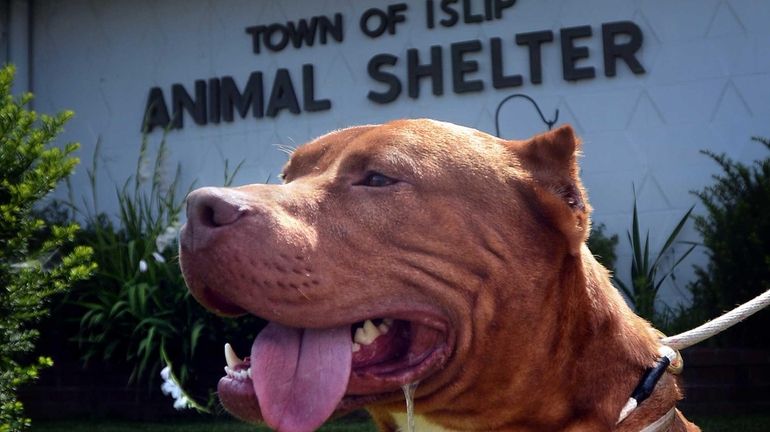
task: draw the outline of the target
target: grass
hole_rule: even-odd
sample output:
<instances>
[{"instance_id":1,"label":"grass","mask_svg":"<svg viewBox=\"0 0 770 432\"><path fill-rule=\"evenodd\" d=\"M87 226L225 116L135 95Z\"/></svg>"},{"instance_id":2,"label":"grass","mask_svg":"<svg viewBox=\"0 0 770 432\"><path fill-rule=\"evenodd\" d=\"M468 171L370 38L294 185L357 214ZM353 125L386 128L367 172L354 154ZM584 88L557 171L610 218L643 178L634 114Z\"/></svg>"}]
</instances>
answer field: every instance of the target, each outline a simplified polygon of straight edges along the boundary
<instances>
[{"instance_id":1,"label":"grass","mask_svg":"<svg viewBox=\"0 0 770 432\"><path fill-rule=\"evenodd\" d=\"M770 431L770 413L757 413L755 414L749 414L729 416L689 416L687 417L701 428L703 432L732 432L736 431L745 432L763 432Z\"/></svg>"},{"instance_id":2,"label":"grass","mask_svg":"<svg viewBox=\"0 0 770 432\"><path fill-rule=\"evenodd\" d=\"M32 432L138 432L268 432L267 428L254 426L230 420L206 421L192 421L188 420L172 422L138 422L101 420L99 421L33 421ZM770 431L770 413L729 416L692 416L691 419L702 428L703 432L726 432L730 431L751 432L763 432ZM376 432L375 426L367 419L349 419L331 423L321 428L321 432Z\"/></svg>"}]
</instances>

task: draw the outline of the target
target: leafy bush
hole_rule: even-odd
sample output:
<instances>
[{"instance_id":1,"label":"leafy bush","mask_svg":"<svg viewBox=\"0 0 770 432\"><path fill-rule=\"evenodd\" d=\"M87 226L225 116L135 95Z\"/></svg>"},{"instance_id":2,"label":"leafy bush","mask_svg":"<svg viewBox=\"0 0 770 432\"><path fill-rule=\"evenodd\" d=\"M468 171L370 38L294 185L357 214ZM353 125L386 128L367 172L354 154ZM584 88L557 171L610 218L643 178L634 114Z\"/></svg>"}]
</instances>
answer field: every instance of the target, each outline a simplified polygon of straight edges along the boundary
<instances>
[{"instance_id":1,"label":"leafy bush","mask_svg":"<svg viewBox=\"0 0 770 432\"><path fill-rule=\"evenodd\" d=\"M170 365L174 370L167 372L192 394L189 402L198 409L203 407L192 402L192 396L208 405L213 401L213 390L216 380L207 381L200 378L212 372L220 374L222 365L221 344L229 337L250 341L259 324L243 324L243 331L236 321L221 319L205 311L191 296L185 285L177 260L177 235L184 203L180 185L181 166L177 166L173 177L166 173L167 149L165 139L160 142L154 161L148 156L149 146L146 136L141 143L135 174L116 190L119 205L116 221L96 209L96 176L99 144L95 151L94 164L89 171L92 195L90 204L86 201L78 211L88 221L82 240L94 248L99 268L94 278L78 285L69 298L70 309L61 314L78 317L77 338L83 360L126 363L130 369L128 381L134 383L158 384L161 370ZM225 167L225 182L230 183L240 167L230 174Z\"/></svg>"},{"instance_id":2,"label":"leafy bush","mask_svg":"<svg viewBox=\"0 0 770 432\"><path fill-rule=\"evenodd\" d=\"M162 168L166 145L161 144L152 172L147 172L150 161L147 156L148 142L143 140L135 175L116 191L119 205L118 226L105 214L87 208L82 211L87 223L83 241L95 248L99 269L93 279L77 286L70 298L71 302L82 308L79 339L85 360L95 356L107 361L114 358L127 361L132 365L131 380L140 379L148 372L155 374L161 369L163 351L171 344L179 344L179 349L187 355L195 350L203 323L188 320L190 313L175 314L178 305L186 305L186 292L175 288L183 285L178 266L168 264L175 256L173 245L183 202L178 196L179 172L166 185ZM99 149L97 144L92 168L88 172L93 194L92 201L96 203L96 172ZM190 337L182 337L178 330L190 326Z\"/></svg>"},{"instance_id":3,"label":"leafy bush","mask_svg":"<svg viewBox=\"0 0 770 432\"><path fill-rule=\"evenodd\" d=\"M0 72L0 431L19 431L29 426L30 420L23 417L22 404L16 399L16 391L19 386L36 378L40 368L53 365L49 357L29 358L39 333L33 324L48 312L48 301L52 295L65 291L75 281L87 278L95 266L90 261L92 250L81 246L72 247L72 241L78 229L77 224L62 225L50 224L35 216L35 206L64 179L70 175L78 162L77 158L69 156L79 147L76 143L67 144L63 149L46 147L60 132L72 113L64 112L53 117L39 116L26 108L32 98L28 93L17 99L10 95L14 72L13 67L5 67Z\"/></svg>"},{"instance_id":4,"label":"leafy bush","mask_svg":"<svg viewBox=\"0 0 770 432\"><path fill-rule=\"evenodd\" d=\"M695 216L695 226L702 236L709 259L707 267L696 267L696 280L690 286L694 302L689 316L693 324L699 324L751 299L770 288L770 156L749 165L733 161L724 154L718 155L709 151L702 151L722 168L722 174L713 176L715 183L696 193L706 210L706 215ZM770 348L770 340L767 336L767 330L770 326L770 312L764 311L749 319L748 323L736 326L719 337L718 341L723 345ZM756 137L752 140L770 149L770 140Z\"/></svg>"},{"instance_id":5,"label":"leafy bush","mask_svg":"<svg viewBox=\"0 0 770 432\"><path fill-rule=\"evenodd\" d=\"M627 236L632 249L632 256L630 273L631 279L627 284L618 278L613 278L613 281L634 307L637 314L651 322L658 327L664 329L668 327L668 323L672 320L671 311L667 309L661 311L656 309L657 295L662 284L670 277L674 278L674 269L691 253L695 246L691 245L684 253L676 257L672 248L676 239L689 218L693 208L688 210L669 234L657 255L652 257L649 246L649 232L648 230L642 243L636 199L635 197L633 207L631 231L627 231ZM668 258L672 259L672 264L667 266Z\"/></svg>"}]
</instances>

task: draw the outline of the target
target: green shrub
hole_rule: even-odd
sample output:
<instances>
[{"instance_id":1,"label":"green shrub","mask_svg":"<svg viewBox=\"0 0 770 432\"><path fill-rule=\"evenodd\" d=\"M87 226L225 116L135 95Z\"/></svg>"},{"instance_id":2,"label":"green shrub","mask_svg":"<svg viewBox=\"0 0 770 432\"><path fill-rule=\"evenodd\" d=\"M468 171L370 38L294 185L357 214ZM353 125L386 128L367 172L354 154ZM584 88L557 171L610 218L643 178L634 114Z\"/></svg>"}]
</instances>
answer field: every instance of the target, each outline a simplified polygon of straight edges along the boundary
<instances>
[{"instance_id":1,"label":"green shrub","mask_svg":"<svg viewBox=\"0 0 770 432\"><path fill-rule=\"evenodd\" d=\"M591 227L590 235L587 241L587 246L597 260L609 270L614 271L617 257L616 252L616 247L619 241L617 234L607 236L605 233L606 226L602 223Z\"/></svg>"},{"instance_id":2,"label":"green shrub","mask_svg":"<svg viewBox=\"0 0 770 432\"><path fill-rule=\"evenodd\" d=\"M693 209L693 206L684 214L675 227L668 235L663 245L656 255L651 255L649 244L649 229L646 233L643 242L637 208L636 197L634 197L631 229L626 233L632 250L632 255L629 282L624 282L618 278L612 278L615 284L632 304L637 314L646 319L664 331L668 330L669 323L673 318L671 309L665 304L663 309L656 307L658 292L663 283L670 277L674 278L674 269L691 253L695 246L691 244L686 251L677 257L672 247L682 229L688 220ZM668 259L673 263L668 266Z\"/></svg>"},{"instance_id":3,"label":"green shrub","mask_svg":"<svg viewBox=\"0 0 770 432\"><path fill-rule=\"evenodd\" d=\"M69 298L69 307L60 311L63 316L76 317L77 323L74 329L82 358L87 364L90 360L128 364L128 383L145 383L153 389L160 389L160 372L166 365L174 369L170 372L188 393L194 407L201 409L215 401L212 397L216 379L202 379L213 372L219 375L223 367L222 344L229 339L250 342L260 325L222 319L204 310L192 297L186 287L178 264L177 237L184 196L180 184L181 167L177 165L174 175L170 177L166 171L167 148L165 138L160 142L154 161L149 154L149 146L146 136L141 143L135 174L116 190L118 202L118 215L112 218L96 209L96 181L99 144L95 151L94 164L89 171L92 192L91 203L84 203L78 210L88 223L81 239L95 249L99 268L94 278L76 286ZM240 166L231 174L225 166L225 182L229 184Z\"/></svg>"},{"instance_id":4,"label":"green shrub","mask_svg":"<svg viewBox=\"0 0 770 432\"><path fill-rule=\"evenodd\" d=\"M70 175L78 162L77 158L69 156L79 147L74 143L67 144L63 149L46 147L57 136L73 113L64 112L52 117L37 114L26 108L33 96L27 94L18 99L10 95L14 72L13 67L5 67L0 72L0 431L19 431L29 426L30 420L23 417L22 404L15 398L18 386L36 378L40 368L53 365L49 357L31 359L30 355L39 333L34 324L48 312L48 300L55 294L65 291L75 281L87 278L95 266L90 261L92 250L81 246L72 247L72 241L78 229L77 224L62 225L50 224L35 216L35 206L64 179Z\"/></svg>"},{"instance_id":5,"label":"green shrub","mask_svg":"<svg viewBox=\"0 0 770 432\"><path fill-rule=\"evenodd\" d=\"M718 155L708 151L702 151L722 168L721 175L714 175L714 184L696 193L706 211L705 215L695 216L695 226L702 236L709 260L706 267L696 267L696 279L690 286L694 303L689 314L691 323L697 325L749 300L770 288L770 156L749 165L733 161L724 154ZM767 331L770 327L770 312L763 311L717 338L722 345L753 347L770 347ZM756 137L752 140L770 149L770 140Z\"/></svg>"}]
</instances>

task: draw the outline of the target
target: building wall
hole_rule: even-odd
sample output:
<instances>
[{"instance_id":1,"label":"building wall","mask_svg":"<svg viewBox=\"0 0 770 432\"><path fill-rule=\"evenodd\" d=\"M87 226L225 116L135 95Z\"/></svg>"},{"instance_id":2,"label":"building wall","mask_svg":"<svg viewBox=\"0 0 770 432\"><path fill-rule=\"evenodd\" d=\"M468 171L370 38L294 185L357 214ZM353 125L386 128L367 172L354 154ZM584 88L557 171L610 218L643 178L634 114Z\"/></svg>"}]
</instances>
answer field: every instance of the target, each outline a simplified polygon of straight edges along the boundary
<instances>
[{"instance_id":1,"label":"building wall","mask_svg":"<svg viewBox=\"0 0 770 432\"><path fill-rule=\"evenodd\" d=\"M548 119L559 109L558 123L571 123L583 139L582 173L594 210L594 221L607 224L608 231L620 234L619 276L625 278L630 257L625 232L628 228L635 187L642 220L656 249L696 198L689 192L708 184L717 167L698 150L709 149L747 162L763 155L762 147L749 141L752 135L770 136L770 2L758 0L540 0L520 0L490 21L426 29L426 1L406 2L405 21L395 24L395 33L369 38L359 28L359 19L370 7L385 10L398 2L338 0L316 1L229 1L47 0L34 2L32 23L35 108L46 113L71 108L76 114L63 138L81 142L83 163L74 178L75 194L89 194L86 172L96 144L100 143L99 206L104 210L115 209L114 184L133 174L141 135L140 128L151 87L160 87L169 105L172 84L180 83L193 95L195 81L231 76L242 89L252 71L262 71L267 94L278 69L287 68L302 104L302 65L313 64L316 98L330 100L331 109L293 114L284 110L274 117L236 119L231 123L196 125L186 113L183 128L169 131L166 137L173 161L183 164L184 185L196 179L198 185L222 184L224 162L246 161L235 183L274 181L286 157L282 146L295 146L329 130L359 123L375 123L403 117L432 117L495 133L495 111L506 96L519 92L534 98ZM431 45L440 45L443 55L444 95L433 96L429 81L423 80L418 98L409 98L405 89L393 103L379 104L367 99L368 92L387 88L367 74L367 64L376 54L391 54L399 58L392 70L405 85L407 50L417 48L421 61L426 63ZM343 40L296 49L290 45L277 53L264 48L255 55L248 27L337 14L343 17ZM601 24L629 20L640 28L644 39L637 56L646 73L635 74L621 61L614 77L604 75ZM500 130L502 137L523 138L547 128L529 102L517 97L500 107ZM577 81L564 80L560 29L590 25L592 36L575 40L574 45L588 47L589 57L576 62L578 67L595 67L596 77ZM450 45L478 39L483 48L464 57L478 62L478 70L465 78L484 82L482 91L458 94L451 88ZM542 84L531 83L527 49L515 43L515 34L545 30L554 31L554 41L542 47ZM502 38L503 71L523 75L521 87L493 89L490 38ZM678 283L667 286L664 299L672 304L687 298L682 287L691 276L690 263L704 260L701 252L680 268ZM157 128L147 136L156 147L164 133ZM469 2L471 13L483 12L484 0ZM690 227L684 237L698 239ZM436 20L448 17L437 11ZM453 6L462 11L463 0Z\"/></svg>"}]
</instances>

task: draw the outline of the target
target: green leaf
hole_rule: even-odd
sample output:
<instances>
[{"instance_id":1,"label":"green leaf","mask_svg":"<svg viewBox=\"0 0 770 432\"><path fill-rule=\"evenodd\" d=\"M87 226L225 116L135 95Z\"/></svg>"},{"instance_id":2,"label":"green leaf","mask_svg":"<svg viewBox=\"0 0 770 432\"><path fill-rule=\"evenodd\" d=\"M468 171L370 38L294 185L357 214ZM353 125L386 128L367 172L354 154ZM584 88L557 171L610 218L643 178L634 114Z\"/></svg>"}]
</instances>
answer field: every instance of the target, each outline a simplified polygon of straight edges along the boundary
<instances>
[{"instance_id":1,"label":"green leaf","mask_svg":"<svg viewBox=\"0 0 770 432\"><path fill-rule=\"evenodd\" d=\"M678 257L675 257L672 266L662 270L664 260L672 251L671 247L688 220L694 207L690 208L680 220L675 228L669 234L659 253L653 257L650 252L650 231L646 232L643 244L641 238L641 226L636 199L636 193L634 188L634 200L632 214L631 228L627 233L628 240L632 250L632 259L630 265L630 283L626 284L615 278L615 284L633 304L640 315L648 320L655 321L656 317L655 310L656 296L661 285L669 277L673 277L673 273L676 268L693 250L694 246ZM659 277L662 272L663 276Z\"/></svg>"},{"instance_id":2,"label":"green leaf","mask_svg":"<svg viewBox=\"0 0 770 432\"><path fill-rule=\"evenodd\" d=\"M653 266L655 267L663 256L667 253L670 247L673 243L688 220L694 208L693 204L677 224L673 231L669 235L660 251L656 260Z\"/></svg>"},{"instance_id":3,"label":"green leaf","mask_svg":"<svg viewBox=\"0 0 770 432\"><path fill-rule=\"evenodd\" d=\"M190 333L190 353L192 356L195 352L200 335L205 326L203 322L196 322L193 326L192 330Z\"/></svg>"}]
</instances>

